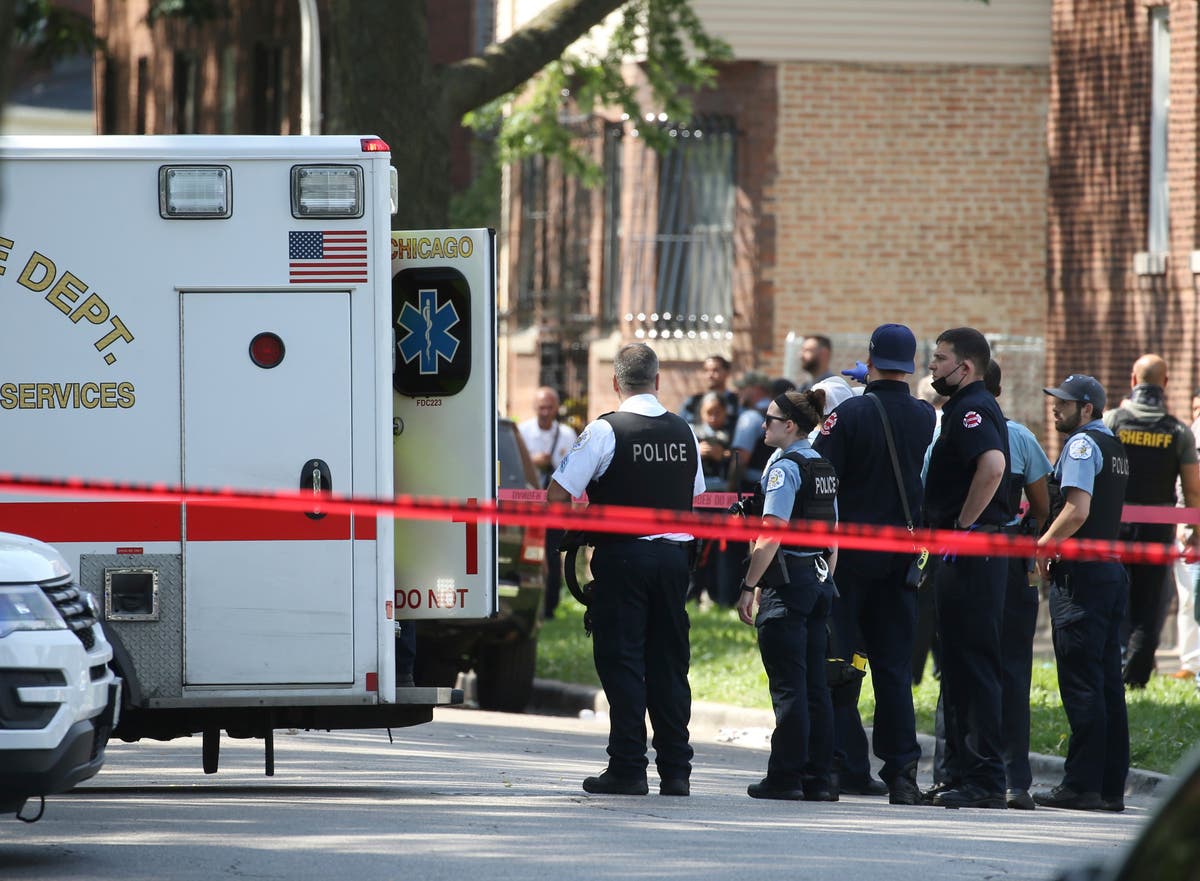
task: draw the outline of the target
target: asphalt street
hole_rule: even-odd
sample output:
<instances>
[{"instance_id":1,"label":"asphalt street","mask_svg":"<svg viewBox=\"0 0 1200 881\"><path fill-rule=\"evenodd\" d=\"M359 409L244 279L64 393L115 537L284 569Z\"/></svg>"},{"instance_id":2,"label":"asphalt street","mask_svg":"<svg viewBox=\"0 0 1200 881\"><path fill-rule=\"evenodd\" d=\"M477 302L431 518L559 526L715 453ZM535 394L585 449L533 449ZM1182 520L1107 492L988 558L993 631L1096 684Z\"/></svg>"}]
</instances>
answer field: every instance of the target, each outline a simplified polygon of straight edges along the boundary
<instances>
[{"instance_id":1,"label":"asphalt street","mask_svg":"<svg viewBox=\"0 0 1200 881\"><path fill-rule=\"evenodd\" d=\"M73 793L48 799L44 819L33 825L0 820L0 879L132 880L137 879L479 879L640 878L735 879L802 877L806 879L1049 879L1058 871L1112 855L1140 829L1153 802L1149 796L1135 797L1125 815L1041 810L1026 812L888 806L885 799L850 796L835 804L754 801L744 789L763 774L767 754L763 730L695 727L696 757L692 798L588 796L579 781L603 767L606 724L602 713L586 719L457 710L437 710L434 723L388 733L372 731L278 733L275 777L263 777L261 741L222 740L221 773L207 778L201 771L199 737L163 743L113 744L103 772Z\"/></svg>"}]
</instances>

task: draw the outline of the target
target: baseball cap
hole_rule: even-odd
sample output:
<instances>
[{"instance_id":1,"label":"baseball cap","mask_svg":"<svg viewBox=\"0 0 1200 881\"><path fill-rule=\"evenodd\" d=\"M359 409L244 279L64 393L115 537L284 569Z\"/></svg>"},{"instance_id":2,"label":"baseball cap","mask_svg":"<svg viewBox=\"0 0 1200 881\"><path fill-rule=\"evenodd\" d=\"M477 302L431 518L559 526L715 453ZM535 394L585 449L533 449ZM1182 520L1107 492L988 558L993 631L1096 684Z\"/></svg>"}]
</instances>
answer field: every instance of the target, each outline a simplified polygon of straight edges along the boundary
<instances>
[{"instance_id":1,"label":"baseball cap","mask_svg":"<svg viewBox=\"0 0 1200 881\"><path fill-rule=\"evenodd\" d=\"M879 370L898 371L912 374L915 369L914 361L916 352L916 342L914 334L907 326L900 324L885 324L876 328L872 334L868 350L871 363Z\"/></svg>"},{"instance_id":2,"label":"baseball cap","mask_svg":"<svg viewBox=\"0 0 1200 881\"><path fill-rule=\"evenodd\" d=\"M854 395L854 391L846 380L839 376L832 376L813 384L812 389L820 389L824 391L826 396L824 415L827 415L843 402Z\"/></svg>"},{"instance_id":3,"label":"baseball cap","mask_svg":"<svg viewBox=\"0 0 1200 881\"><path fill-rule=\"evenodd\" d=\"M740 389L752 386L759 386L765 389L771 389L772 379L764 373L754 370L748 370L740 375L736 380L734 384L736 388Z\"/></svg>"},{"instance_id":4,"label":"baseball cap","mask_svg":"<svg viewBox=\"0 0 1200 881\"><path fill-rule=\"evenodd\" d=\"M1096 379L1091 376L1083 374L1072 374L1067 377L1059 387L1043 389L1044 393L1060 399L1092 404L1095 411L1100 411L1104 406L1106 399L1104 388Z\"/></svg>"}]
</instances>

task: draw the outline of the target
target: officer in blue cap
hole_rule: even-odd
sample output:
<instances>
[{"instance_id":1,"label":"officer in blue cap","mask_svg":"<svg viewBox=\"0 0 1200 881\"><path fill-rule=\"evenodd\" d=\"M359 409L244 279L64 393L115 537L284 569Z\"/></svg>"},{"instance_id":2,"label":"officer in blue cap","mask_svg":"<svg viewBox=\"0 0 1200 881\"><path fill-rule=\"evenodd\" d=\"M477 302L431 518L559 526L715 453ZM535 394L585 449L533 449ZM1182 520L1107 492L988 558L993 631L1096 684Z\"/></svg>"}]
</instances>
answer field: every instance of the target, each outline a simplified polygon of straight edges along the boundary
<instances>
[{"instance_id":1,"label":"officer in blue cap","mask_svg":"<svg viewBox=\"0 0 1200 881\"><path fill-rule=\"evenodd\" d=\"M1050 583L1048 601L1061 697L1071 730L1062 783L1047 792L1034 793L1033 800L1040 806L1084 810L1122 811L1124 789L1129 766L1129 733L1121 661L1120 626L1128 604L1129 582L1125 569L1115 557L1092 559L1054 559L1048 550L1038 555L1038 570ZM1039 541L1039 547L1069 539L1115 540L1119 533L1130 463L1124 447L1100 418L1106 397L1103 387L1091 375L1073 374L1058 387L1043 390L1052 397L1055 428L1068 437L1056 464L1053 480L1060 488L1061 506Z\"/></svg>"},{"instance_id":2,"label":"officer in blue cap","mask_svg":"<svg viewBox=\"0 0 1200 881\"><path fill-rule=\"evenodd\" d=\"M916 592L905 587L905 576L913 554L842 549L835 577L840 595L832 610L837 654L848 659L856 651L868 656L875 696L874 752L883 762L882 775L886 787L871 777L866 737L856 704L835 707L835 764L841 793L888 795L892 804L920 804L921 796L916 783L916 768L921 753L916 737L911 688L911 662L917 615ZM884 324L873 331L867 356L864 394L844 401L825 419L813 448L833 465L839 477L838 503L841 521L914 528L924 503L921 476L923 456L932 439L936 414L929 404L912 396L905 377L915 370L916 339L910 328L900 324ZM895 456L890 452L885 420L893 441Z\"/></svg>"}]
</instances>

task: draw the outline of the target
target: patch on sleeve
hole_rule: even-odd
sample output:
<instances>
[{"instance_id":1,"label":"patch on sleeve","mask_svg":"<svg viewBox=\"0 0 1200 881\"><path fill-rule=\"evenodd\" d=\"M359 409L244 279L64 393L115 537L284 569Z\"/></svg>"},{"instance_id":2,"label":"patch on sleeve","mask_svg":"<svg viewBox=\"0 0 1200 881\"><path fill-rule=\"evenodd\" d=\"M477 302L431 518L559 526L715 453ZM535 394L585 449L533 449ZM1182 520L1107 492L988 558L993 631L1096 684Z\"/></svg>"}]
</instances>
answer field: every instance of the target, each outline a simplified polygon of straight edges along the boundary
<instances>
[{"instance_id":1,"label":"patch on sleeve","mask_svg":"<svg viewBox=\"0 0 1200 881\"><path fill-rule=\"evenodd\" d=\"M571 449L572 452L580 449L590 440L590 428L586 427L577 438Z\"/></svg>"},{"instance_id":2,"label":"patch on sleeve","mask_svg":"<svg viewBox=\"0 0 1200 881\"><path fill-rule=\"evenodd\" d=\"M1092 446L1088 439L1084 437L1079 437L1071 443L1068 449L1068 454L1071 459L1082 460L1090 458L1092 451Z\"/></svg>"},{"instance_id":3,"label":"patch on sleeve","mask_svg":"<svg viewBox=\"0 0 1200 881\"><path fill-rule=\"evenodd\" d=\"M777 467L771 469L768 475L766 485L766 491L771 491L777 489L783 485L784 481L784 472L782 468Z\"/></svg>"},{"instance_id":4,"label":"patch on sleeve","mask_svg":"<svg viewBox=\"0 0 1200 881\"><path fill-rule=\"evenodd\" d=\"M838 419L836 412L829 415L822 425L820 432L823 435L829 435L834 427L835 427Z\"/></svg>"},{"instance_id":5,"label":"patch on sleeve","mask_svg":"<svg viewBox=\"0 0 1200 881\"><path fill-rule=\"evenodd\" d=\"M983 422L983 418L977 411L968 411L964 416L962 422L963 426L968 429L973 429L979 427Z\"/></svg>"}]
</instances>

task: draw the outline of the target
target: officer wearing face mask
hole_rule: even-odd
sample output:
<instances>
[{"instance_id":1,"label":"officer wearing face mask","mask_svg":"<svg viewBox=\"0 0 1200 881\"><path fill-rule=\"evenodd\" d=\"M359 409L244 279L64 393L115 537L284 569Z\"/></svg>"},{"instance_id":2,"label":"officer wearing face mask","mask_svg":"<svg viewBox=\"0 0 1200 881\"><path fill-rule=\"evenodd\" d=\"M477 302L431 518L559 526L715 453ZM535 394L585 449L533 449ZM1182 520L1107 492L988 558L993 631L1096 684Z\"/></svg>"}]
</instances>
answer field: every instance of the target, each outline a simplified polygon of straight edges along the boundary
<instances>
[{"instance_id":1,"label":"officer wearing face mask","mask_svg":"<svg viewBox=\"0 0 1200 881\"><path fill-rule=\"evenodd\" d=\"M1125 503L1174 507L1178 479L1188 508L1200 506L1200 473L1197 469L1196 442L1189 427L1166 411L1167 364L1159 355L1146 354L1133 364L1130 399L1103 416L1103 421L1124 445L1131 464ZM1134 689L1145 687L1155 667L1155 655L1166 611L1166 582L1169 565L1137 563L1128 565L1130 584L1128 617L1130 625L1123 674L1125 684ZM1171 544L1176 534L1173 524L1126 523L1121 527L1121 540ZM1200 547L1200 535L1193 526L1188 542L1194 548Z\"/></svg>"},{"instance_id":2,"label":"officer wearing face mask","mask_svg":"<svg viewBox=\"0 0 1200 881\"><path fill-rule=\"evenodd\" d=\"M948 549L934 575L937 629L941 646L942 696L949 753L954 758L948 780L927 793L929 803L947 807L1006 808L1001 719L1001 630L1007 574L1007 559L1002 556L965 556ZM944 404L940 431L931 453L925 493L925 521L933 529L996 532L1011 519L1004 479L1010 470L1007 423L998 403L982 382L991 357L990 346L980 331L963 326L945 331L939 337L929 366L934 390L950 399Z\"/></svg>"}]
</instances>

